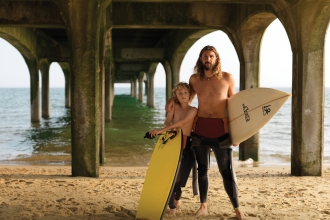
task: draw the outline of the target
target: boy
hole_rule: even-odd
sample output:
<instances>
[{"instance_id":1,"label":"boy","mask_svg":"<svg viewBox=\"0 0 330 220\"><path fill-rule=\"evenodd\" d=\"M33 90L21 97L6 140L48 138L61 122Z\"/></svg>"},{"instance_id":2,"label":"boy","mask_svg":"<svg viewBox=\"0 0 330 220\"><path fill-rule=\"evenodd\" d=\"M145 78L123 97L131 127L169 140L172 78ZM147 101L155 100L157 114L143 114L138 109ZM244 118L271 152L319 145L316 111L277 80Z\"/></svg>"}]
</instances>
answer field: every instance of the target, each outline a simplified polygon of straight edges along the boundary
<instances>
[{"instance_id":1,"label":"boy","mask_svg":"<svg viewBox=\"0 0 330 220\"><path fill-rule=\"evenodd\" d=\"M182 191L180 186L185 186L189 174L194 162L191 150L189 144L189 138L191 133L193 121L197 113L197 108L190 106L189 104L191 96L190 95L190 88L188 83L181 82L176 85L172 91L175 99L174 107L172 111L168 112L166 119L164 123L164 128L160 129L155 129L149 132L152 137L153 137L166 131L177 128L181 128L183 133L183 157L180 168L174 188L173 192L170 198L169 204L170 210L170 216L175 217L176 209L180 207L180 200Z\"/></svg>"}]
</instances>

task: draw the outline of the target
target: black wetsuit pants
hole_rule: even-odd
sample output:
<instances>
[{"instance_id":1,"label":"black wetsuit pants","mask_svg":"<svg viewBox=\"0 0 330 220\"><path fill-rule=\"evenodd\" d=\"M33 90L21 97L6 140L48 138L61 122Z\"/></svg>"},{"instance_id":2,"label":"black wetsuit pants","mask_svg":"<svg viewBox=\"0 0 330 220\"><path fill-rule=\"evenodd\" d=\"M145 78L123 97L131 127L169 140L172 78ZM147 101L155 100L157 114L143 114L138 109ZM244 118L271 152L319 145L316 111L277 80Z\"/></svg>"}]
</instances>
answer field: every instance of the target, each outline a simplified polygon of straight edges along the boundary
<instances>
[{"instance_id":1,"label":"black wetsuit pants","mask_svg":"<svg viewBox=\"0 0 330 220\"><path fill-rule=\"evenodd\" d=\"M190 137L187 140L186 146L182 153L181 161L175 184L172 192L170 196L168 204L171 209L177 208L176 205L175 200L180 200L181 198L182 191L181 187L185 187L187 181L192 168L195 162L195 161L192 150L191 151L190 144L191 142ZM195 185L196 189L197 191L197 185L196 187Z\"/></svg>"},{"instance_id":2,"label":"black wetsuit pants","mask_svg":"<svg viewBox=\"0 0 330 220\"><path fill-rule=\"evenodd\" d=\"M217 138L205 138L195 134L191 134L192 140L191 146L195 153L198 166L198 179L200 198L200 202L204 204L207 200L208 186L208 173L210 157L210 149L211 147L215 155L220 173L222 177L225 190L234 208L239 208L237 182L235 173L233 168L232 161L232 152L229 135L227 134L221 137Z\"/></svg>"}]
</instances>

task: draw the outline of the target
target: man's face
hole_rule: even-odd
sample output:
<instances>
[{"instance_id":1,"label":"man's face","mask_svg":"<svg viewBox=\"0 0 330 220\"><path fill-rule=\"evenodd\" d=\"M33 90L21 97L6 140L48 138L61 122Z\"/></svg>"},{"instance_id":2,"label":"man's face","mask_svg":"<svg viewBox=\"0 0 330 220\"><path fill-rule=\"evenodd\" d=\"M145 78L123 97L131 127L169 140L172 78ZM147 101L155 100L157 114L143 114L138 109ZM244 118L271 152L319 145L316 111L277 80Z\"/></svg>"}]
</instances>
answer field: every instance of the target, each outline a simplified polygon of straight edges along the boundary
<instances>
[{"instance_id":1,"label":"man's face","mask_svg":"<svg viewBox=\"0 0 330 220\"><path fill-rule=\"evenodd\" d=\"M215 53L212 51L207 50L203 52L201 57L200 59L203 65L204 70L212 70L216 64L216 60L217 60Z\"/></svg>"}]
</instances>

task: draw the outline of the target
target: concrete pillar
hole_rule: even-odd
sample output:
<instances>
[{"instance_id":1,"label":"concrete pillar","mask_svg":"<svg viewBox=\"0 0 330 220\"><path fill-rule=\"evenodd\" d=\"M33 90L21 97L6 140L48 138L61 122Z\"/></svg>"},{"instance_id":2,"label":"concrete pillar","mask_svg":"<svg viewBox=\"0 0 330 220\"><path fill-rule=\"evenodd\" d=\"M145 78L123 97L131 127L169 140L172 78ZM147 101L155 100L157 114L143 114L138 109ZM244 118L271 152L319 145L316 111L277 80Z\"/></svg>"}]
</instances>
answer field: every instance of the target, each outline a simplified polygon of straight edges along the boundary
<instances>
[{"instance_id":1,"label":"concrete pillar","mask_svg":"<svg viewBox=\"0 0 330 220\"><path fill-rule=\"evenodd\" d=\"M147 89L148 87L147 100L147 106L152 107L154 107L154 80L155 72L150 72L152 73L148 73L148 84Z\"/></svg>"},{"instance_id":2,"label":"concrete pillar","mask_svg":"<svg viewBox=\"0 0 330 220\"><path fill-rule=\"evenodd\" d=\"M29 69L30 75L30 96L31 110L30 108L31 114L31 122L40 122L40 96L39 79L39 75L38 64L36 60L28 59L25 58L25 60Z\"/></svg>"},{"instance_id":3,"label":"concrete pillar","mask_svg":"<svg viewBox=\"0 0 330 220\"><path fill-rule=\"evenodd\" d=\"M243 25L238 32L238 38L240 41L241 47L238 48L240 54L242 54L241 65L240 90L255 88L259 87L259 64L260 50L261 40L264 32L267 27L275 18L275 16L268 13L260 13L249 18ZM260 144L259 139L260 135L258 131L257 133L239 145L239 160L245 160L251 158L255 161L260 161L259 154L260 150L259 145Z\"/></svg>"},{"instance_id":4,"label":"concrete pillar","mask_svg":"<svg viewBox=\"0 0 330 220\"><path fill-rule=\"evenodd\" d=\"M111 89L110 91L111 80L110 63L106 62L104 67L105 69L105 122L110 122L111 120Z\"/></svg>"},{"instance_id":5,"label":"concrete pillar","mask_svg":"<svg viewBox=\"0 0 330 220\"><path fill-rule=\"evenodd\" d=\"M139 74L138 83L139 84L138 89L139 93L138 91L138 100L141 102L143 102L143 95L144 97L143 88L143 82L145 73L144 72L140 72Z\"/></svg>"},{"instance_id":6,"label":"concrete pillar","mask_svg":"<svg viewBox=\"0 0 330 220\"><path fill-rule=\"evenodd\" d=\"M130 80L131 88L130 86L131 91L130 89L130 94L133 98L134 97L134 93L135 87L134 79L132 77Z\"/></svg>"},{"instance_id":7,"label":"concrete pillar","mask_svg":"<svg viewBox=\"0 0 330 220\"><path fill-rule=\"evenodd\" d=\"M114 84L115 80L115 76L114 71L115 73L114 65L112 65L111 68L111 80L112 78L110 86L111 98L111 110L113 105L115 95Z\"/></svg>"},{"instance_id":8,"label":"concrete pillar","mask_svg":"<svg viewBox=\"0 0 330 220\"><path fill-rule=\"evenodd\" d=\"M109 66L108 63L105 67L105 108L105 122L110 122L112 119L112 111L114 96L114 69L110 63L109 62Z\"/></svg>"},{"instance_id":9,"label":"concrete pillar","mask_svg":"<svg viewBox=\"0 0 330 220\"><path fill-rule=\"evenodd\" d=\"M58 64L60 65L64 74L65 84L65 107L67 108L71 108L71 78L70 63L66 62L59 62Z\"/></svg>"},{"instance_id":10,"label":"concrete pillar","mask_svg":"<svg viewBox=\"0 0 330 220\"><path fill-rule=\"evenodd\" d=\"M173 71L171 71L171 78L172 84L171 88L175 88L173 87L180 82L180 70L183 59L183 58L184 57L179 54L175 54L172 58L170 65L171 66ZM168 71L168 66L167 69ZM166 78L168 77L167 75Z\"/></svg>"},{"instance_id":11,"label":"concrete pillar","mask_svg":"<svg viewBox=\"0 0 330 220\"><path fill-rule=\"evenodd\" d=\"M106 32L105 37L105 56L104 61L105 81L105 122L110 122L112 118L112 111L113 91L113 80L114 82L113 76L114 74L112 50L112 34L111 30L110 30Z\"/></svg>"},{"instance_id":12,"label":"concrete pillar","mask_svg":"<svg viewBox=\"0 0 330 220\"><path fill-rule=\"evenodd\" d=\"M100 73L99 76L98 86L99 90L99 97L98 95L99 101L99 152L99 164L103 166L105 163L105 137L104 133L105 119L105 65L108 61L106 60L105 53L105 30L104 32L105 26L104 22L105 20L103 16L102 16L100 28L99 39L98 44L99 42L99 52L100 50L98 62L99 70Z\"/></svg>"},{"instance_id":13,"label":"concrete pillar","mask_svg":"<svg viewBox=\"0 0 330 220\"><path fill-rule=\"evenodd\" d=\"M144 81L145 87L145 95L149 96L148 95L148 80L146 80Z\"/></svg>"},{"instance_id":14,"label":"concrete pillar","mask_svg":"<svg viewBox=\"0 0 330 220\"><path fill-rule=\"evenodd\" d=\"M134 84L134 96L137 100L138 98L138 78L136 77L135 76L133 80Z\"/></svg>"},{"instance_id":15,"label":"concrete pillar","mask_svg":"<svg viewBox=\"0 0 330 220\"><path fill-rule=\"evenodd\" d=\"M101 69L99 63L100 48L99 39L101 20L103 10L101 2L97 0L87 2L78 0L55 0L65 23L69 38L69 42L71 50L71 58L70 62L71 66L71 94L72 108L71 112L72 120L71 128L72 160L72 176L80 176L99 177L99 161L100 129L100 115L103 112L100 109L100 80Z\"/></svg>"},{"instance_id":16,"label":"concrete pillar","mask_svg":"<svg viewBox=\"0 0 330 220\"><path fill-rule=\"evenodd\" d=\"M71 77L70 77L71 75L70 70L66 70L69 72L66 74L65 75L65 107L67 108L71 108Z\"/></svg>"},{"instance_id":17,"label":"concrete pillar","mask_svg":"<svg viewBox=\"0 0 330 220\"><path fill-rule=\"evenodd\" d=\"M172 81L172 72L171 67L169 62L165 61L161 64L163 64L165 70L166 78L166 101L170 99L169 98L173 97L172 96L172 88L173 90Z\"/></svg>"},{"instance_id":18,"label":"concrete pillar","mask_svg":"<svg viewBox=\"0 0 330 220\"><path fill-rule=\"evenodd\" d=\"M158 63L152 63L149 68L148 75L148 85L147 102L147 106L152 107L154 107L154 78L156 71L156 70Z\"/></svg>"},{"instance_id":19,"label":"concrete pillar","mask_svg":"<svg viewBox=\"0 0 330 220\"><path fill-rule=\"evenodd\" d=\"M303 176L321 176L323 172L324 124L324 46L326 33L330 18L330 7L326 7L326 3L318 2L300 2L288 10L281 12L279 17L288 31L288 35L292 46L293 54L292 104L292 131L291 172L292 175Z\"/></svg>"},{"instance_id":20,"label":"concrete pillar","mask_svg":"<svg viewBox=\"0 0 330 220\"><path fill-rule=\"evenodd\" d=\"M49 118L50 116L50 108L49 85L49 74L50 64L48 60L43 59L39 61L39 68L41 73L42 81L42 117L45 118Z\"/></svg>"}]
</instances>

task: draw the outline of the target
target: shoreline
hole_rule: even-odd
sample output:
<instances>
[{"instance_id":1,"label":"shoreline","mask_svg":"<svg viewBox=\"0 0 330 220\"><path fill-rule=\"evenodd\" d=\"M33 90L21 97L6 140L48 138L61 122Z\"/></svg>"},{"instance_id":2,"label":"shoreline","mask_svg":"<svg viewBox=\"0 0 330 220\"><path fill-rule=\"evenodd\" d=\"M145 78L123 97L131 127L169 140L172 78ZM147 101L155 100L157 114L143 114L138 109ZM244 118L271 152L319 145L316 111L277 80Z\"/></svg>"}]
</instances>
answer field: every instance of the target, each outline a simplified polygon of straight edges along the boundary
<instances>
[{"instance_id":1,"label":"shoreline","mask_svg":"<svg viewBox=\"0 0 330 220\"><path fill-rule=\"evenodd\" d=\"M100 166L100 177L95 178L87 177L71 177L71 166L0 165L0 216L4 219L28 219L113 219L135 219L136 212L146 172L148 167L116 167ZM287 220L306 219L330 219L330 166L324 166L323 177L303 177L291 176L289 166L270 166L268 167L235 167L238 182L240 206L247 219L283 219ZM211 167L209 173L209 182L208 205L209 215L198 219L236 219L228 198L223 188L222 179L216 167ZM176 219L195 219L194 214L199 207L199 200L198 196L193 197L191 187L191 179L189 179L187 185L183 190L182 205L178 211ZM168 219L168 207L164 219Z\"/></svg>"}]
</instances>

